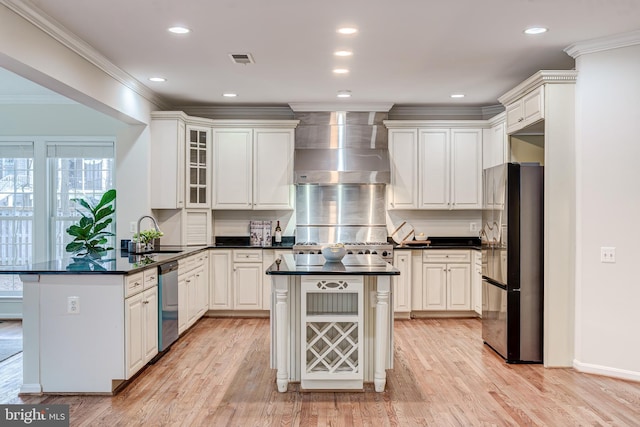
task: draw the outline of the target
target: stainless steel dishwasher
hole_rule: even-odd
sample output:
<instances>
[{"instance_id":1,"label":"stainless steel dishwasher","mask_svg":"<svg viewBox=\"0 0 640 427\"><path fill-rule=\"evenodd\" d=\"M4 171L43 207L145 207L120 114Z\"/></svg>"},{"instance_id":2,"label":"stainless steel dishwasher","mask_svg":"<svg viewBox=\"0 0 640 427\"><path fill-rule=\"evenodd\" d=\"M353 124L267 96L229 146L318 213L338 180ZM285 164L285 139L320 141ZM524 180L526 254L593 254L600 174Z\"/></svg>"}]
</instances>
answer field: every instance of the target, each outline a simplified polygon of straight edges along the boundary
<instances>
[{"instance_id":1,"label":"stainless steel dishwasher","mask_svg":"<svg viewBox=\"0 0 640 427\"><path fill-rule=\"evenodd\" d=\"M178 329L178 261L172 261L163 264L158 267L159 272L158 323L158 344L159 352L166 351L179 336Z\"/></svg>"}]
</instances>

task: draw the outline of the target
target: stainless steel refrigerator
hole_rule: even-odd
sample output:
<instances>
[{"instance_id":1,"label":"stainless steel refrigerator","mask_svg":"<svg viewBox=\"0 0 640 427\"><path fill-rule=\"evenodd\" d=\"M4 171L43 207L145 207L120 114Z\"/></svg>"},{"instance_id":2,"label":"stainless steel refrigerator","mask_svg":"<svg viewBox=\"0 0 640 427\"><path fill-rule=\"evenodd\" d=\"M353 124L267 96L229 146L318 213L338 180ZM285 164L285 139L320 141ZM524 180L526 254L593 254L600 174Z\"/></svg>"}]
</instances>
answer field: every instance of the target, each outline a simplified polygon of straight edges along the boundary
<instances>
[{"instance_id":1,"label":"stainless steel refrigerator","mask_svg":"<svg viewBox=\"0 0 640 427\"><path fill-rule=\"evenodd\" d=\"M482 336L484 341L509 363L542 363L543 333L543 232L544 186L543 167L537 164L507 163L483 170L483 220L481 233L483 280Z\"/></svg>"}]
</instances>

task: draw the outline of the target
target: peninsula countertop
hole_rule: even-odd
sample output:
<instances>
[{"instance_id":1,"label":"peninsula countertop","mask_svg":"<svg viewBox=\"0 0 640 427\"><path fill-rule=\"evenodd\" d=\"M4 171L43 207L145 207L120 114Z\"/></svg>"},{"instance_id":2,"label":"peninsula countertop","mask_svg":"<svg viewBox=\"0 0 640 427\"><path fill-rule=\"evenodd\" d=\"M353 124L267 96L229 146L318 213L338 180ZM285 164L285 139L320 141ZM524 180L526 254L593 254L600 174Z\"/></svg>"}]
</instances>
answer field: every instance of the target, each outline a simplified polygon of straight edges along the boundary
<instances>
[{"instance_id":1,"label":"peninsula countertop","mask_svg":"<svg viewBox=\"0 0 640 427\"><path fill-rule=\"evenodd\" d=\"M103 274L126 275L157 265L189 256L207 248L207 246L164 246L155 253L135 254L117 250L110 251L103 257L99 259L93 259L85 257L75 257L71 256L43 262L34 263L22 266L0 267L0 274Z\"/></svg>"},{"instance_id":2,"label":"peninsula countertop","mask_svg":"<svg viewBox=\"0 0 640 427\"><path fill-rule=\"evenodd\" d=\"M386 275L399 275L400 271L377 255L345 255L341 262L327 262L323 256L318 254L313 255L307 254L286 254L279 258L266 270L266 274L271 275L373 275L377 276Z\"/></svg>"}]
</instances>

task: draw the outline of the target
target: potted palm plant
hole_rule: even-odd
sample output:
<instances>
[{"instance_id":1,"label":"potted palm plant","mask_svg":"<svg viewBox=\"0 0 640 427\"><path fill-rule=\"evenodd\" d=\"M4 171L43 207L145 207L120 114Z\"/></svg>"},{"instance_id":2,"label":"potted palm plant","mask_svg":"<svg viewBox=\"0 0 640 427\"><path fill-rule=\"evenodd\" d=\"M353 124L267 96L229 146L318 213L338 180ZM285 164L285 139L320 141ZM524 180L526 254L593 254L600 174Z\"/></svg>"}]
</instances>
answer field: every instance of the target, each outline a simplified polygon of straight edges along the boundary
<instances>
[{"instance_id":1,"label":"potted palm plant","mask_svg":"<svg viewBox=\"0 0 640 427\"><path fill-rule=\"evenodd\" d=\"M104 193L98 203L94 206L91 202L81 198L73 198L72 201L77 203L84 208L84 211L77 210L82 216L77 224L72 225L65 231L74 238L65 248L67 252L75 254L77 256L84 256L92 258L99 258L105 255L108 251L114 248L107 245L109 236L114 236L114 234L106 228L113 222L113 216L115 212L115 207L116 189L111 189Z\"/></svg>"}]
</instances>

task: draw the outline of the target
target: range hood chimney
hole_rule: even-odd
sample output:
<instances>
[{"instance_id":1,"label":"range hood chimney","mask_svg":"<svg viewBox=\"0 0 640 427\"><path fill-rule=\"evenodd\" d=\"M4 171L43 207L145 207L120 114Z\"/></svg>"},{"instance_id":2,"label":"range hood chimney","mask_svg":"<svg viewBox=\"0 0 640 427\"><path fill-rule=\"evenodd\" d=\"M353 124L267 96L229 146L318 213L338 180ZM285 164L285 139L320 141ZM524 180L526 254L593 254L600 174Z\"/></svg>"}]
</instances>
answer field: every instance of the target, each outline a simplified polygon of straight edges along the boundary
<instances>
[{"instance_id":1,"label":"range hood chimney","mask_svg":"<svg viewBox=\"0 0 640 427\"><path fill-rule=\"evenodd\" d=\"M388 153L388 142L387 131L382 122L387 118L387 112L356 112L334 111L332 112L299 112L294 115L300 122L295 131L294 175L296 184L385 184L390 182L390 163Z\"/></svg>"}]
</instances>

